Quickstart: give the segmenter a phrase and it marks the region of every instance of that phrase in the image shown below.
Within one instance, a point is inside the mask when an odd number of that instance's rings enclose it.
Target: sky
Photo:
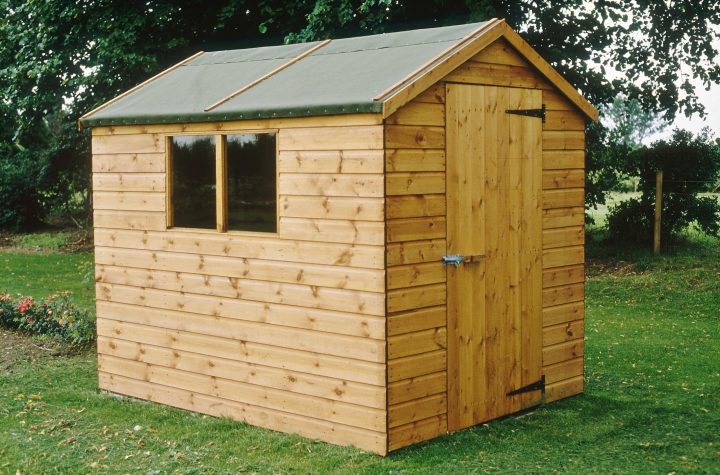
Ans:
[[[698,132],[704,127],[710,127],[716,136],[720,136],[720,85],[716,84],[711,85],[711,90],[707,91],[698,83],[696,91],[700,101],[705,107],[707,115],[704,120],[696,116],[689,118],[685,117],[684,114],[679,115],[673,123],[673,127],[677,127],[687,129],[694,132]]]
[[[697,79],[690,80],[695,87],[695,91],[698,97],[699,102],[704,105],[706,115],[703,119],[696,114],[690,117],[686,117],[684,113],[678,113],[674,121],[666,130],[659,134],[647,138],[644,142],[648,143],[658,139],[666,139],[670,137],[673,129],[678,128],[685,129],[697,134],[705,127],[709,127],[715,137],[720,137],[720,84],[715,83],[711,84],[710,90],[706,90],[702,82]],[[720,52],[720,38],[712,43],[715,50]],[[690,73],[689,68],[686,73]]]

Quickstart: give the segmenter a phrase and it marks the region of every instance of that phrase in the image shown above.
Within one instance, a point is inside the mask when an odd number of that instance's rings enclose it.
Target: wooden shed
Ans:
[[[597,119],[597,111],[501,19],[481,23],[310,43],[196,54],[85,115],[79,124],[92,130],[99,385],[107,391],[363,449],[380,454],[583,391],[584,241],[584,130],[587,119]]]

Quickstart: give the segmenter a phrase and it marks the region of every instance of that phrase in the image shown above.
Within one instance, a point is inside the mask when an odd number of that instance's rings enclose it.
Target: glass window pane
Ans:
[[[276,134],[264,133],[262,134],[239,134],[227,136],[227,153],[228,229],[233,230],[268,232],[276,232]]]
[[[216,187],[215,164],[215,136],[174,136],[172,140],[172,186],[173,226],[180,227],[212,229],[216,229]]]

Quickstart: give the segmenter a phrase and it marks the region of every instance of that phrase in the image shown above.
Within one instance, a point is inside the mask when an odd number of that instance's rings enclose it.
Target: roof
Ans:
[[[496,39],[503,36],[525,43],[501,19],[486,22],[325,41],[236,50],[198,53],[84,115],[79,121],[81,126],[198,122],[225,120],[359,113],[383,113],[385,117],[421,92],[420,86],[430,81],[434,82]],[[588,108],[586,114],[592,119],[594,110],[566,80],[565,84]],[[556,71],[557,78],[548,77],[553,82],[562,77]],[[535,53],[548,69],[554,70]]]

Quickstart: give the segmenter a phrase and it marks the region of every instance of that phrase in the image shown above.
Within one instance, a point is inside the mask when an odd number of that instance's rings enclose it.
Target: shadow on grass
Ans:
[[[720,237],[709,236],[695,231],[688,231],[671,242],[663,245],[660,254],[654,254],[651,245],[644,245],[631,242],[617,242],[609,239],[607,231],[603,229],[591,227],[586,230],[586,238],[585,247],[589,275],[595,275],[608,272],[622,274],[636,272],[642,272],[678,269],[689,269],[706,266],[720,267]]]
[[[389,455],[389,462],[394,465],[422,464],[431,461],[442,466],[460,463],[470,471],[528,471],[534,468],[539,471],[551,471],[580,470],[585,473],[614,472],[618,470],[638,470],[642,464],[653,464],[655,470],[670,470],[685,464],[673,462],[685,457],[690,464],[699,459],[712,460],[712,439],[707,438],[718,418],[708,418],[704,431],[687,431],[698,423],[697,409],[681,406],[661,406],[655,399],[619,398],[595,394],[589,388],[589,393],[541,407],[520,417],[514,416],[450,434],[428,442],[399,450]]]

